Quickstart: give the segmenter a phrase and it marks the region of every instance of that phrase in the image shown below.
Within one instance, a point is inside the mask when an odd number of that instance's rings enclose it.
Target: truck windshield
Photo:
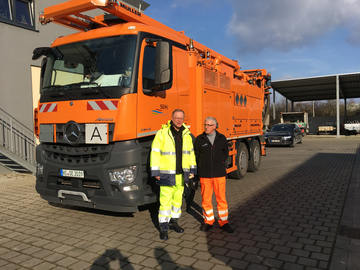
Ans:
[[[77,90],[92,88],[96,87],[100,88],[107,87],[130,87],[136,44],[136,35],[126,35],[120,36],[89,40],[59,46],[52,49],[52,53],[48,56],[41,93],[68,90],[72,89]]]

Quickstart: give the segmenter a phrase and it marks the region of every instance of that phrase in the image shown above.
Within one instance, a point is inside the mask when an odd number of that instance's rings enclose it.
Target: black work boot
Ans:
[[[163,240],[168,240],[169,239],[168,236],[168,231],[160,231],[160,239]]]
[[[163,223],[158,224],[160,225],[160,239],[163,240],[167,240],[169,239],[168,236],[169,223],[167,222]]]
[[[184,231],[184,229],[179,226],[177,222],[178,219],[172,218],[171,218],[169,226],[169,229],[173,230],[178,233],[183,233]]]

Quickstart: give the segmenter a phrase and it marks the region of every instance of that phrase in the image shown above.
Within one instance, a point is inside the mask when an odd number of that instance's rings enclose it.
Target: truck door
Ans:
[[[166,124],[168,120],[170,120],[172,111],[178,107],[178,98],[176,86],[174,82],[174,77],[172,76],[172,80],[167,84],[160,86],[155,86],[155,73],[156,51],[156,47],[157,41],[149,39],[143,39],[141,47],[139,66],[138,89],[137,123],[137,137],[143,137],[151,135],[155,135],[157,131],[161,128],[162,124]],[[175,77],[175,72],[173,72],[173,66],[175,62],[171,59],[172,66],[171,71]]]

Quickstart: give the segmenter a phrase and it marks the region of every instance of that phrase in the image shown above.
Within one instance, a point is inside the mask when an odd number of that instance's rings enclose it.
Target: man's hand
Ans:
[[[194,174],[190,174],[189,176],[189,180],[190,179],[194,177]]]
[[[160,176],[156,176],[155,178],[159,181],[160,181]]]

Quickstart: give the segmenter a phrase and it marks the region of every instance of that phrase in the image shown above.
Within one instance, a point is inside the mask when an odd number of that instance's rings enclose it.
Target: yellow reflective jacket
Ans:
[[[157,185],[173,186],[175,185],[176,163],[175,142],[170,129],[171,125],[170,119],[167,124],[162,125],[162,127],[157,133],[152,143],[150,158],[151,177],[160,176],[160,181],[156,181]],[[190,134],[190,130],[183,124],[184,128],[182,135],[183,139],[182,152],[182,166],[184,174],[184,181],[188,182],[190,174],[196,174],[196,162],[192,138]]]

